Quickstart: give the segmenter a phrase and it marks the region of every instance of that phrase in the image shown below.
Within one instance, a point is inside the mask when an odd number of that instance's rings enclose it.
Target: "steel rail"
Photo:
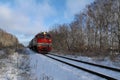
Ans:
[[[111,67],[106,66],[97,64],[84,61],[80,60],[78,60],[66,57],[54,54],[48,54],[51,55],[56,56],[62,58],[63,58],[74,61],[86,64],[96,66],[102,68],[108,69],[113,71],[120,72],[120,69]]]
[[[118,80],[116,79],[111,77],[97,72],[87,69],[83,68],[79,66],[77,66],[73,64],[60,60],[56,58],[52,57],[48,55],[45,55],[45,56],[55,60],[63,63],[78,69],[85,71],[98,76],[102,78],[104,78],[108,80]]]

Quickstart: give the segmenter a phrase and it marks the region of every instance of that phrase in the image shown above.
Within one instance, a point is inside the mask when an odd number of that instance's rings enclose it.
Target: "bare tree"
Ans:
[[[86,11],[81,12],[83,13],[78,13],[75,17],[74,21],[69,24],[58,25],[56,26],[57,28],[52,30],[51,32],[52,32],[54,36],[53,41],[54,41],[54,45],[56,45],[56,48],[61,49],[68,51],[80,52],[85,51],[99,52],[100,53],[105,52],[108,55],[106,52],[107,52],[111,51],[109,50],[116,51],[118,50],[120,53],[120,0],[95,0],[92,4],[87,6],[86,9]]]

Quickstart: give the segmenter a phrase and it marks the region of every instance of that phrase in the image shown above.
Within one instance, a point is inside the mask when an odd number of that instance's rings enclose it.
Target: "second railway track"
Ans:
[[[101,65],[93,64],[94,63],[84,62],[85,61],[82,62],[81,60],[81,63],[85,64],[86,66],[86,64],[90,66],[91,68],[91,64],[93,66],[95,66],[95,69],[94,70],[84,67],[80,65],[71,63],[70,61],[74,61],[74,63],[78,63],[79,62],[80,64],[80,61],[78,60],[76,60],[62,56],[51,54],[47,54],[49,55],[45,55],[45,56],[55,60],[63,63],[78,69],[85,71],[98,76],[102,78],[105,78],[107,80],[119,80],[120,79],[119,75],[120,76],[119,70],[120,72],[120,70],[115,68],[105,66]],[[108,71],[112,72],[111,73],[111,76],[109,72],[109,74],[104,73],[103,71],[95,70],[97,66],[98,68],[100,66],[101,69],[102,67],[106,69],[108,68]],[[115,76],[115,75],[117,72],[118,74]],[[62,59],[63,58],[65,59]]]

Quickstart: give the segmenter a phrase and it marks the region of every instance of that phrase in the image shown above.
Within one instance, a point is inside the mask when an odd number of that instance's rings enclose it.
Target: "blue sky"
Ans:
[[[70,23],[74,19],[74,15],[84,10],[86,5],[87,5],[93,2],[95,0],[0,0],[0,28],[1,28],[10,33],[11,33],[17,37],[21,43],[28,43],[34,36],[36,34],[39,32],[44,31],[49,31],[53,25],[54,26],[56,24]]]

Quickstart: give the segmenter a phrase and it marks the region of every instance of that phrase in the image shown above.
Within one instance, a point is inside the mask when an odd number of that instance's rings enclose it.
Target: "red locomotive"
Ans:
[[[52,42],[51,35],[46,32],[43,32],[39,33],[31,40],[29,44],[29,48],[40,53],[47,53],[51,51],[52,49]]]

